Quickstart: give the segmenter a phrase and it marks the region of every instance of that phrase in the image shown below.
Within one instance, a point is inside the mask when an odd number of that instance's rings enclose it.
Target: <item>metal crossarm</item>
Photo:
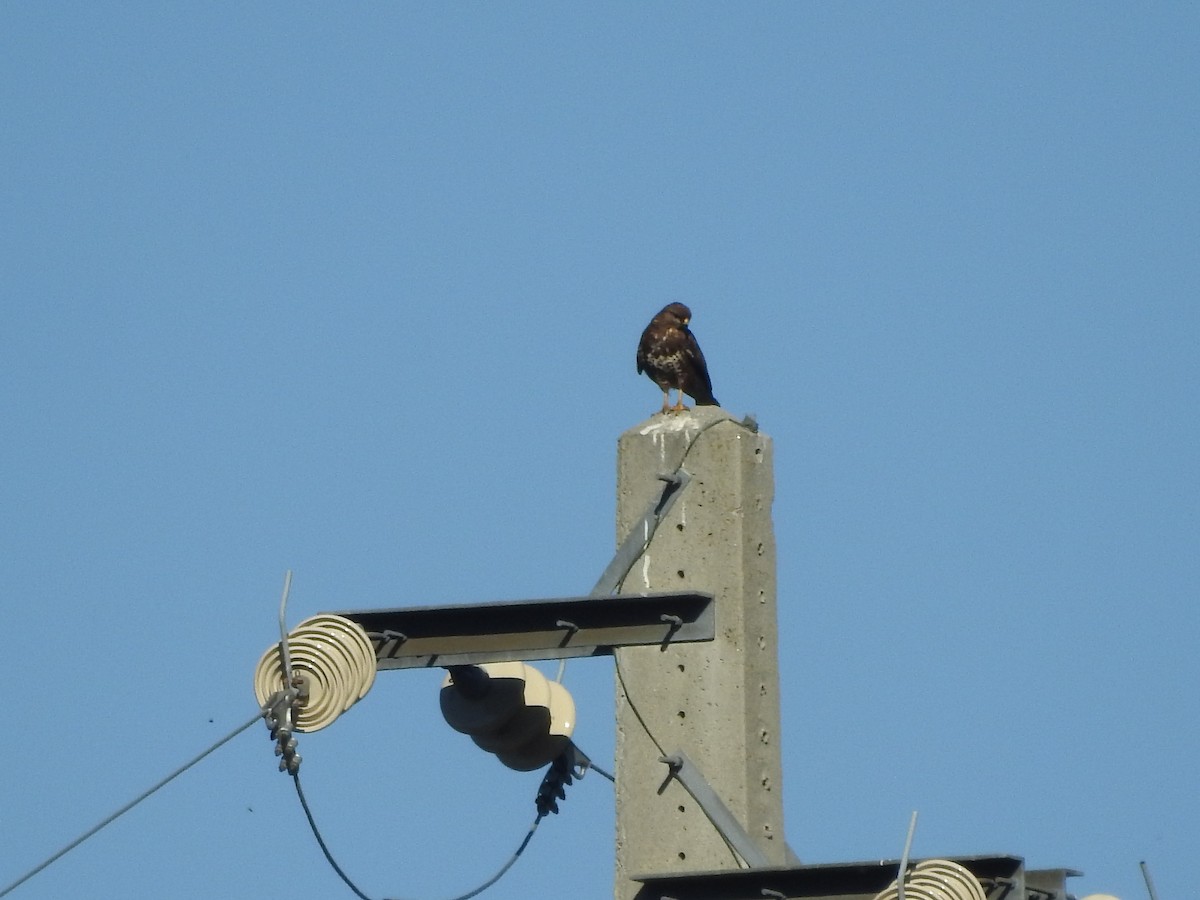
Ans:
[[[480,604],[345,611],[335,613],[364,627],[375,650],[377,670],[476,664],[508,660],[545,660],[610,654],[615,646],[658,645],[679,642],[711,641],[715,634],[713,596],[696,592],[665,592],[639,595],[503,601]]]
[[[634,879],[642,885],[636,894],[636,900],[740,900],[753,897],[771,897],[786,900],[870,900],[889,885],[896,876],[898,860],[881,860],[868,862],[770,867],[641,876]],[[989,900],[1025,898],[1026,877],[1034,878],[1043,873],[1026,872],[1021,858],[1008,856],[950,857],[971,872],[980,882]],[[1066,900],[1065,887],[1053,894],[1057,900]]]

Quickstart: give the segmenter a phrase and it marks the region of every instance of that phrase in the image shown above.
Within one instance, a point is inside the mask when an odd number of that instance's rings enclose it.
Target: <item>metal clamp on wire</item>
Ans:
[[[275,755],[280,757],[279,770],[294,774],[298,771],[302,759],[296,751],[298,743],[293,735],[298,709],[302,703],[302,693],[306,693],[303,687],[293,687],[285,690],[277,692],[270,697],[263,715],[268,727],[271,738],[276,741]],[[295,678],[294,682],[304,683],[303,678]]]
[[[279,655],[282,667],[282,681],[285,686],[283,690],[273,694],[268,706],[268,725],[272,739],[276,740],[275,755],[280,757],[279,770],[294,775],[298,770],[301,760],[296,751],[297,743],[293,735],[300,703],[300,697],[302,690],[307,700],[308,691],[305,681],[297,676],[293,668],[290,650],[290,640],[286,625],[286,610],[293,572],[289,569],[285,574],[279,612],[279,626],[280,630]]]

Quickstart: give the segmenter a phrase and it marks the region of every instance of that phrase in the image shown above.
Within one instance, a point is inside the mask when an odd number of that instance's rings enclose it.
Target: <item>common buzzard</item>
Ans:
[[[691,317],[690,309],[681,302],[672,302],[656,314],[642,334],[637,353],[637,372],[644,372],[657,384],[664,394],[662,411],[684,411],[683,394],[687,394],[695,400],[697,405],[719,405],[713,394],[711,382],[704,357],[696,340],[688,328]],[[673,408],[669,402],[672,387],[680,392]]]

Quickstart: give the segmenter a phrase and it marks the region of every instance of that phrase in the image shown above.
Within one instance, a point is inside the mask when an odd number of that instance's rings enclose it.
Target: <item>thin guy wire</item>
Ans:
[[[264,710],[259,710],[254,716],[138,796],[18,879],[1,890],[0,897],[3,897],[93,836],[98,832],[222,746],[247,729],[262,718]]]
[[[369,896],[364,894],[337,863],[324,840],[316,823],[302,788],[297,772],[291,775],[303,810],[311,830],[325,858],[335,872],[351,891],[361,900],[372,900]],[[504,876],[526,849],[543,816],[539,814],[535,819],[518,848],[499,870],[485,882],[467,893],[456,896],[451,900],[469,900],[491,887]]]

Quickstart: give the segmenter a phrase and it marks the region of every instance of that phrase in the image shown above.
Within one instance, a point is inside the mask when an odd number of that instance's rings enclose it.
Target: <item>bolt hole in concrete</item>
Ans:
[[[686,853],[682,851],[678,852],[678,857],[681,861],[686,859]]]

